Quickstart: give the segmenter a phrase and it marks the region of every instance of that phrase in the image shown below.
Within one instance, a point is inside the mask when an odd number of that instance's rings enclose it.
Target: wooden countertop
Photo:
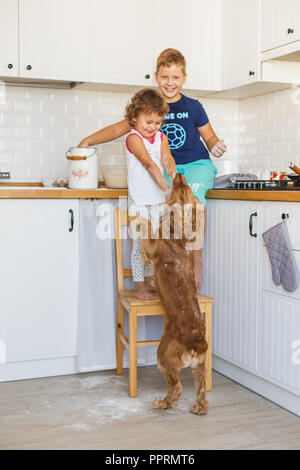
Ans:
[[[79,199],[83,198],[102,199],[117,199],[120,197],[127,197],[128,193],[128,189],[113,189],[105,188],[104,183],[99,183],[98,189],[88,190],[81,190],[65,188],[47,188],[43,186],[41,182],[8,182],[0,181],[0,199],[29,199],[33,198],[46,199]]]
[[[300,190],[272,190],[268,191],[264,190],[259,191],[253,190],[231,190],[221,189],[219,190],[208,190],[206,197],[208,199],[219,199],[242,200],[247,200],[270,201],[279,201],[300,202]]]
[[[127,197],[128,193],[128,189],[113,189],[105,188],[104,183],[99,183],[98,189],[90,190],[80,190],[61,188],[44,188],[41,182],[8,182],[0,181],[0,199],[29,199],[33,198],[48,199],[52,198],[57,199],[79,199],[83,198],[100,199],[117,199],[120,197]],[[288,190],[284,191],[276,190],[265,191],[245,190],[227,190],[209,190],[207,194],[207,199],[251,200],[268,201],[281,201],[300,202],[300,191],[296,190]]]

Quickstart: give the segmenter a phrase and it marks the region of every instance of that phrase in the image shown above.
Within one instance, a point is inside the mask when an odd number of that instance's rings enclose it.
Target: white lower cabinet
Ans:
[[[249,230],[249,222],[251,215],[257,213],[257,203],[249,202],[231,201],[209,200],[208,207],[207,228],[204,258],[204,282],[202,292],[215,298],[214,313],[214,322],[213,349],[215,353],[243,367],[255,370],[257,361],[256,353],[257,319],[259,282],[259,269],[258,258],[261,247],[256,238],[251,236]],[[259,233],[259,217],[253,215],[253,233]]]
[[[275,295],[271,292],[263,291],[261,297],[261,308],[258,317],[258,339],[257,343],[258,359],[258,373],[272,382],[292,392],[300,394],[300,301],[281,295]]]
[[[218,363],[223,360],[232,365],[232,378],[252,388],[265,396],[296,413],[300,413],[300,345],[300,288],[293,292],[286,291],[282,286],[276,286],[272,279],[272,271],[267,249],[263,244],[262,233],[269,228],[282,221],[282,214],[288,214],[288,226],[294,254],[300,269],[299,232],[300,204],[279,202],[251,201],[209,200],[208,205],[207,229],[204,253],[204,279],[202,292],[215,298],[213,321],[213,352]],[[258,377],[262,380],[262,384],[268,383],[280,388],[281,393],[263,385],[256,388],[255,384]],[[283,397],[283,393],[291,393],[290,397]],[[299,404],[295,407],[295,393]],[[224,366],[226,371],[231,369]],[[245,380],[245,371],[248,375]]]
[[[5,350],[5,359],[0,366],[0,380],[13,380],[30,376],[59,375],[59,367],[54,367],[50,360],[57,360],[62,367],[61,371],[65,372],[61,361],[66,358],[74,358],[76,353],[77,302],[78,282],[78,200],[4,199],[0,201],[0,215],[1,221],[0,242],[0,338],[2,346]]]

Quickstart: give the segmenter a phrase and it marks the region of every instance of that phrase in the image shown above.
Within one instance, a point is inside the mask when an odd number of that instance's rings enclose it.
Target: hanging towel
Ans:
[[[78,372],[87,372],[116,368],[116,349],[117,297],[115,247],[114,232],[114,211],[116,207],[125,208],[118,199],[80,199],[79,248],[78,316],[76,365]],[[140,318],[139,323],[138,340],[142,341],[160,338],[163,332],[163,316]],[[138,348],[138,365],[155,364],[157,346],[151,346],[147,348]],[[130,269],[131,240],[127,238],[123,242],[124,267]],[[125,278],[125,289],[132,289],[134,286],[131,278]],[[124,352],[124,367],[128,367],[129,362],[127,351]],[[128,315],[125,315],[125,334],[128,338]]]
[[[243,180],[241,181],[250,180],[256,180],[258,179],[257,175],[253,174],[241,173],[232,173],[227,175],[219,176],[215,177],[214,182],[214,187],[212,188],[218,189],[222,188],[226,189],[227,188],[229,189],[234,187],[236,180]]]
[[[99,221],[98,212],[101,204],[108,203],[105,199],[94,200],[86,199],[80,199],[79,264],[78,307],[77,348],[77,371],[82,372],[109,369],[113,369],[116,361],[115,354],[116,309],[115,288],[115,270],[113,255],[114,241],[112,236],[102,240],[97,237],[97,225]],[[112,217],[114,207],[110,210]],[[114,199],[110,203],[114,206]]]
[[[272,267],[272,276],[273,280],[276,285],[282,285],[286,290],[291,292],[296,290],[298,288],[300,281],[300,276],[299,271],[294,254],[291,247],[291,243],[286,221],[282,221],[261,234],[266,244]]]

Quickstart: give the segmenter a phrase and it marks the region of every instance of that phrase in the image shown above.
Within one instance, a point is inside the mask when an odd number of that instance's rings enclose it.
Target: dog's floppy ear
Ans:
[[[150,239],[142,239],[141,242],[141,250],[142,256],[145,262],[146,263],[150,263],[154,261],[157,255],[158,240],[148,238]]]
[[[167,205],[160,219],[159,234],[159,239],[176,240],[182,240],[182,226],[183,222],[182,211],[182,206],[176,201],[172,206],[170,203]]]
[[[169,202],[174,207],[179,204],[182,214],[179,223],[179,216],[176,222],[174,217],[171,217],[171,232],[175,233],[175,229],[172,225],[172,221],[176,223],[180,233],[180,224],[182,228],[181,237],[184,246],[189,250],[196,249],[200,249],[203,247],[204,231],[204,207],[193,194],[191,188],[186,183],[185,179],[182,175],[177,174],[174,180],[176,183],[173,188],[171,199]]]
[[[184,236],[186,243],[186,249],[191,250],[199,250],[203,248],[204,238],[205,209],[202,203],[194,201],[190,203],[185,204],[184,211]]]

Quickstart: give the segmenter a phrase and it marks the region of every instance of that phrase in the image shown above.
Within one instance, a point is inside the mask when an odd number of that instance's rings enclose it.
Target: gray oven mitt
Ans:
[[[286,221],[277,224],[263,233],[262,236],[266,244],[270,259],[272,268],[272,274],[273,280],[276,285],[281,285],[288,291],[293,291],[298,288],[300,281],[300,275],[296,260],[291,247],[291,243]]]

